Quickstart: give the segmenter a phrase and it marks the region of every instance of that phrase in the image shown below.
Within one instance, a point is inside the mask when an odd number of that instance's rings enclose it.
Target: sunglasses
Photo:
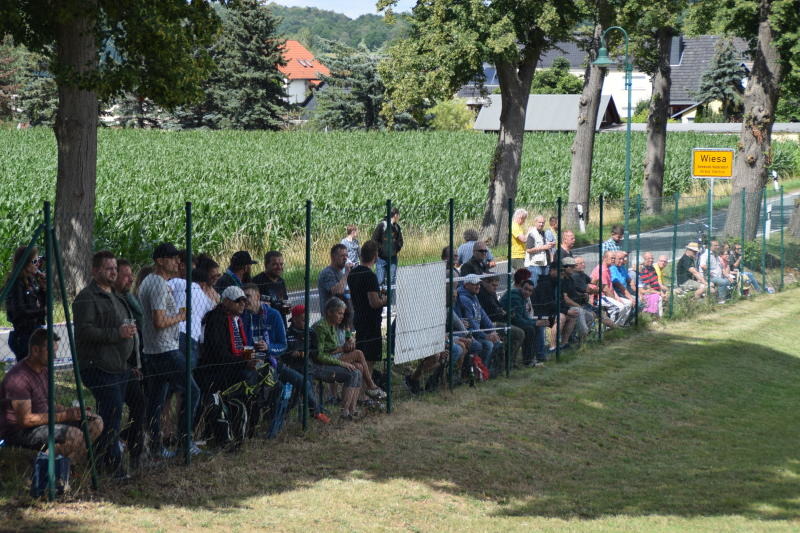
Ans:
[[[473,251],[479,253],[486,253],[489,251],[485,249],[477,249]]]

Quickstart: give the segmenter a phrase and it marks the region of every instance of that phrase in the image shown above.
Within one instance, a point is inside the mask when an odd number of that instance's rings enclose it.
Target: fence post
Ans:
[[[640,265],[641,243],[640,245],[641,237],[641,193],[637,197],[637,202],[636,206],[637,212],[637,238],[636,253],[635,276],[635,286],[636,290],[635,295],[635,306],[634,325],[638,328],[639,320],[639,303],[640,299],[639,290],[639,273]]]
[[[448,202],[449,246],[450,251],[447,263],[448,272],[447,275],[447,315],[446,319],[448,338],[449,353],[448,362],[448,387],[451,392],[454,386],[453,363],[453,343],[454,339],[453,328],[453,295],[454,273],[454,199],[450,198]]]
[[[81,427],[87,449],[90,469],[92,490],[97,490],[98,486],[93,444],[88,427],[88,421],[86,417],[85,401],[83,393],[83,388],[72,322],[70,309],[67,303],[67,293],[64,278],[64,273],[59,245],[54,228],[51,228],[52,250],[59,281],[59,288],[63,303],[68,341],[71,355],[77,395],[81,414]]]
[[[784,288],[785,255],[784,236],[784,226],[785,224],[784,219],[784,189],[781,184],[780,191],[780,253],[781,257],[780,262],[780,280],[779,289],[781,292]]]
[[[192,274],[192,202],[185,202],[185,245],[186,297],[185,309],[186,339],[184,356],[185,360],[185,400],[185,412],[184,461],[187,466],[191,464],[192,423],[195,412],[190,408],[193,404],[192,393],[192,362],[191,358],[192,348]]]
[[[710,244],[712,236],[713,216],[713,200],[712,191],[710,188],[707,193],[708,199],[708,231],[705,244],[706,248],[706,258],[707,262],[705,270],[706,280],[707,284],[706,299],[707,303],[711,301],[711,282],[710,278],[711,264],[710,257],[711,259],[711,248]]]
[[[603,285],[602,274],[603,252],[602,248],[603,238],[603,225],[604,203],[604,195],[601,194],[599,200],[599,228],[598,233],[599,237],[598,244],[598,285],[599,289],[597,302],[598,301],[597,321],[598,327],[597,334],[599,342],[602,342],[602,307]]]
[[[513,223],[514,199],[509,196],[507,208],[507,258],[507,289],[508,294],[506,304],[506,310],[507,340],[510,341],[511,331],[510,291],[513,285],[512,278],[512,233],[513,235],[512,227]],[[511,349],[508,341],[506,368],[506,376],[510,377],[510,358],[509,354]]]
[[[742,187],[741,196],[741,223],[740,234],[742,249],[742,255],[740,263],[740,269],[743,270],[745,266],[745,248],[746,218],[746,189]]]
[[[555,336],[556,346],[556,350],[555,354],[557,363],[560,359],[561,345],[561,323],[560,319],[561,313],[561,301],[563,297],[561,287],[561,225],[562,201],[560,195],[557,199],[557,217],[559,225],[557,233],[557,249],[554,257],[559,258],[551,263],[551,268],[555,267],[557,271],[556,292],[556,332]]]
[[[308,378],[308,362],[310,355],[310,288],[311,266],[311,233],[312,211],[312,201],[307,199],[305,209],[305,258],[304,281],[304,308],[305,306],[303,351],[304,355],[303,362],[303,379],[305,384]],[[302,393],[302,400],[301,419],[303,431],[306,431],[308,426],[308,402],[307,387],[301,387]],[[323,402],[323,398],[319,398],[319,402]]]
[[[766,260],[766,243],[767,209],[767,190],[765,186],[763,190],[763,212],[764,220],[762,230],[761,260],[762,284],[763,290],[767,293]]]
[[[48,361],[48,500],[53,501],[56,496],[55,473],[55,405],[54,357],[55,359],[53,312],[54,301],[52,275],[52,263],[51,258],[53,257],[51,211],[50,202],[44,202],[44,211],[46,263],[46,318]]]
[[[679,216],[680,192],[674,192],[674,207],[673,230],[671,264],[670,294],[669,303],[669,317],[672,318],[674,305],[674,291],[676,280],[676,265],[677,231]]]
[[[391,272],[393,251],[393,229],[391,217],[392,205],[391,199],[386,200],[386,227],[385,236],[386,240],[385,249],[387,257],[385,278],[387,281],[387,347],[386,374],[387,414],[391,413],[393,408],[392,379],[393,354],[394,334],[391,313],[393,294],[393,280],[391,276]]]

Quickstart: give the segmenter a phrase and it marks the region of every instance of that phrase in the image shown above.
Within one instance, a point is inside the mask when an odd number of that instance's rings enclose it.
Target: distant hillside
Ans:
[[[396,17],[396,22],[391,25],[386,24],[382,16],[368,14],[352,19],[343,14],[321,9],[305,7],[288,7],[272,3],[267,4],[274,14],[282,20],[277,30],[288,38],[297,39],[313,49],[316,45],[313,41],[315,37],[339,41],[350,46],[356,46],[363,41],[371,50],[376,50],[388,42],[393,40],[402,35],[408,26],[406,22],[400,17]]]

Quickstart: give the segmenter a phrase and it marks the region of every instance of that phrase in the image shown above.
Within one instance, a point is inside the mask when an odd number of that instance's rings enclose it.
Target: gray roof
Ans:
[[[742,123],[667,123],[667,132],[692,132],[734,134],[741,134]],[[800,133],[800,122],[795,122],[791,123],[774,123],[772,133]],[[647,123],[633,123],[631,126],[632,131],[645,132],[647,127]],[[602,131],[623,132],[626,130],[626,124],[622,124],[606,128]]]
[[[698,102],[694,96],[699,89],[702,76],[709,69],[716,52],[716,45],[723,37],[707,35],[682,39],[682,51],[680,63],[672,66],[671,73],[670,105],[692,105]],[[739,38],[732,38],[733,46],[742,56],[743,63],[748,49],[747,41]]]
[[[575,131],[577,124],[579,105],[581,95],[529,95],[525,123],[525,131]],[[501,95],[488,95],[489,103],[481,108],[473,129],[487,131],[499,131],[502,102]],[[596,129],[608,123],[620,123],[620,118],[612,97],[604,94],[601,99],[596,125]]]
[[[551,68],[555,60],[560,57],[564,57],[569,61],[571,68],[580,69],[584,68],[587,57],[586,51],[580,48],[577,42],[571,41],[567,42],[558,42],[555,47],[543,53],[537,65],[537,69],[542,68]]]

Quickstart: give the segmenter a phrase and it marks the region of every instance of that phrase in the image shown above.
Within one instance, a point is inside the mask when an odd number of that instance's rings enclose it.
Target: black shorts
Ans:
[[[10,445],[39,450],[46,448],[48,443],[48,425],[45,424],[17,431],[7,436],[6,439]],[[80,429],[80,422],[55,423],[55,443],[60,444],[66,442],[66,435],[68,430],[73,427]]]
[[[373,362],[382,360],[383,350],[382,337],[380,327],[380,323],[376,327],[360,327],[356,326],[356,349],[360,350],[364,353],[365,360]]]

